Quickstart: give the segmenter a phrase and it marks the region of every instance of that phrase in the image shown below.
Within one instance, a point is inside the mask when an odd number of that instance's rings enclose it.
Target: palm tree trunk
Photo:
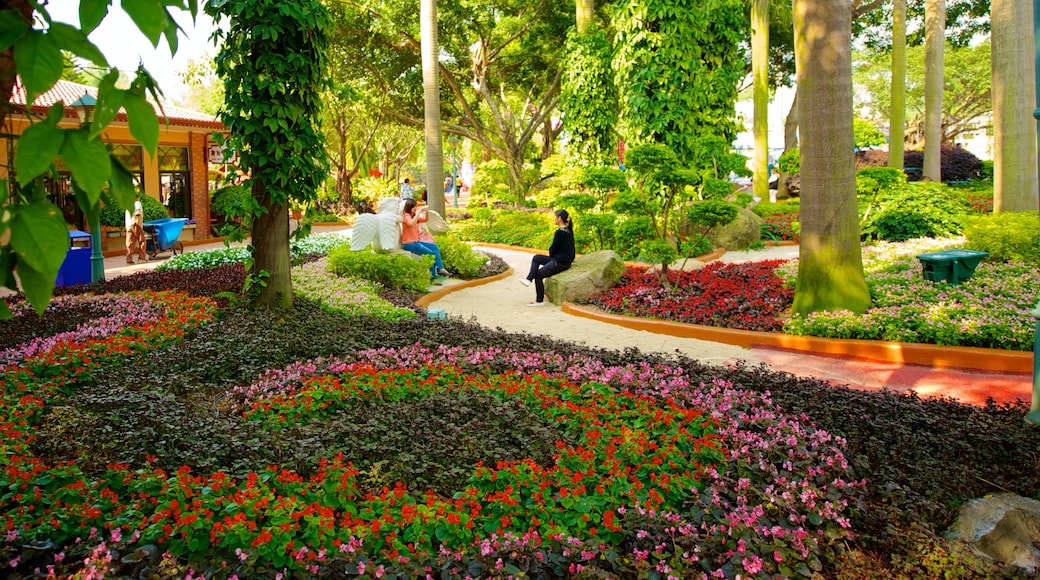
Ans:
[[[925,21],[925,139],[923,170],[923,177],[936,182],[941,181],[941,161],[943,88],[944,80],[943,65],[945,18],[945,0],[926,0]]]
[[[438,62],[437,19],[436,0],[420,0],[420,25],[424,96],[424,130],[426,150],[426,185],[429,205],[431,209],[445,216],[443,159],[438,74]]]
[[[892,168],[903,169],[904,163],[905,105],[906,69],[906,0],[894,0],[893,7],[892,47],[890,115],[889,130],[889,155],[888,166]]]
[[[860,250],[855,175],[851,65],[851,6],[847,0],[795,0],[793,4],[796,69],[800,96],[798,105],[801,131],[801,237],[799,266],[793,308],[799,314],[844,309],[862,314],[870,305],[870,295],[865,281]]]
[[[1034,49],[1031,35],[1033,22],[1028,2],[1012,0],[991,0],[991,42],[992,98],[994,133],[994,212],[1037,211],[1038,199],[1036,125],[1032,112],[1036,92],[1033,62]]]
[[[769,32],[768,21],[768,0],[753,0],[751,7],[753,94],[754,107],[753,130],[754,137],[753,180],[753,195],[759,199],[767,199],[769,194],[769,181],[768,106],[769,102],[768,67]]]
[[[577,0],[576,5],[576,28],[578,32],[583,32],[588,25],[592,23],[594,15],[595,4],[594,0]]]

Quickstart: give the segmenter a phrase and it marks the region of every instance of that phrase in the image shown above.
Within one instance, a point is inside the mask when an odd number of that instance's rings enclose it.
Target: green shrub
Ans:
[[[800,173],[800,151],[798,147],[795,147],[784,152],[777,161],[777,170],[781,173],[792,175]]]
[[[971,210],[963,194],[938,183],[914,182],[901,188],[879,192],[876,206],[870,206],[861,227],[861,235],[888,241],[903,241],[915,238],[927,237],[934,238],[960,234],[964,217]]]
[[[1040,223],[1036,212],[1009,212],[990,215],[970,216],[965,220],[964,235],[967,241],[966,246],[970,249],[988,252],[990,259],[1001,261],[1017,261],[1033,263],[1040,263]]]
[[[304,223],[318,223],[337,222],[341,222],[342,220],[339,215],[335,214],[312,210],[312,211],[304,215]]]
[[[150,196],[142,194],[141,199],[143,210],[143,217],[144,221],[150,221],[169,217],[169,213],[164,205],[156,199]],[[100,215],[100,224],[106,226],[118,228],[125,228],[125,209],[117,205],[103,206]]]
[[[800,214],[800,202],[798,198],[794,198],[778,202],[773,202],[763,201],[758,203],[752,207],[752,211],[759,216],[764,218],[771,215]]]
[[[430,284],[430,267],[433,263],[433,256],[423,255],[418,261],[404,254],[378,254],[367,250],[353,251],[345,246],[333,250],[329,255],[329,270],[339,276],[352,276],[381,283],[385,286],[425,292]]]
[[[478,277],[480,269],[488,260],[487,256],[474,250],[465,243],[449,236],[436,236],[436,242],[440,249],[445,268],[455,273],[461,278],[474,278]]]
[[[552,213],[508,210],[485,210],[475,211],[473,220],[453,223],[453,231],[461,240],[489,243],[497,243],[534,248],[547,248],[551,243],[554,231],[552,225]]]
[[[627,179],[624,172],[614,167],[608,167],[598,166],[585,168],[582,173],[582,185],[589,189],[599,192],[618,192],[628,189]]]
[[[617,226],[614,249],[622,258],[629,259],[638,257],[640,245],[644,240],[654,238],[655,235],[651,218],[647,216],[630,216]]]
[[[568,209],[578,213],[589,211],[596,207],[598,202],[594,196],[586,194],[570,194],[559,196],[556,200],[555,206]]]
[[[736,218],[738,213],[738,207],[731,203],[718,199],[712,199],[695,203],[691,205],[687,212],[687,218],[691,224],[706,228],[712,228],[721,225],[726,225],[733,222]]]
[[[703,180],[703,186],[701,190],[701,199],[705,200],[724,199],[733,194],[735,185],[727,179],[719,179],[710,177]]]
[[[876,190],[886,190],[900,187],[907,182],[906,175],[903,170],[889,167],[869,167],[856,172],[858,191],[860,178],[861,177],[872,179],[876,185]]]
[[[512,204],[515,200],[511,198],[509,190],[509,178],[508,167],[505,162],[498,160],[493,160],[480,165],[474,175],[474,179],[471,189],[471,198],[478,203],[483,203],[485,197],[493,201],[501,201]]]
[[[683,257],[695,257],[702,256],[709,253],[714,249],[712,242],[705,236],[698,234],[693,235],[679,240],[679,254]]]
[[[639,256],[639,260],[655,264],[670,264],[678,259],[679,255],[677,250],[671,243],[666,240],[655,238],[643,240],[639,247],[640,251]]]
[[[251,196],[251,192],[249,188],[241,185],[233,185],[216,189],[212,192],[211,205],[211,209],[212,213],[227,220],[231,220],[244,215],[248,206],[247,201]]]
[[[617,218],[616,214],[607,212],[594,212],[582,214],[577,220],[575,230],[576,242],[581,238],[582,245],[593,251],[611,248],[614,244]]]

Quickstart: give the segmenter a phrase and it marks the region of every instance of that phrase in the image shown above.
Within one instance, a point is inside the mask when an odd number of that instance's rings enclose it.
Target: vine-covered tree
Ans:
[[[240,154],[240,165],[251,173],[252,206],[248,209],[253,213],[250,270],[245,289],[257,303],[269,307],[292,307],[293,296],[289,257],[289,199],[305,202],[313,199],[329,170],[322,135],[315,124],[321,109],[320,97],[324,86],[327,42],[330,20],[324,6],[316,0],[286,3],[279,0],[230,0],[206,4],[206,10],[218,23],[225,18],[229,21],[227,29],[218,29],[224,42],[215,62],[224,84],[225,104],[219,116],[230,132],[232,145]]]
[[[594,25],[589,25],[582,30],[574,29],[567,34],[566,57],[560,105],[563,114],[564,126],[570,138],[567,147],[567,157],[578,163],[591,166],[611,164],[617,142],[616,125],[618,112],[617,93],[611,62],[611,45],[604,30]]]
[[[740,128],[734,117],[737,87],[746,70],[738,47],[748,27],[742,0],[716,0],[691,4],[683,0],[634,0],[614,4],[612,21],[616,31],[614,64],[620,100],[620,133],[627,144],[661,143],[674,152],[682,166],[689,166],[695,154],[698,141],[709,136],[721,137],[727,144],[732,142]]]
[[[82,2],[79,7],[80,27],[52,21],[44,3],[31,0],[8,0],[0,5],[0,126],[6,126],[8,117],[15,111],[10,100],[19,76],[29,104],[52,87],[61,77],[65,62],[62,51],[67,51],[107,71],[98,84],[97,106],[89,123],[77,128],[59,128],[65,106],[57,104],[20,135],[14,159],[9,159],[7,146],[0,147],[0,235],[0,285],[22,290],[37,313],[48,306],[57,276],[68,249],[67,227],[61,212],[47,197],[43,176],[55,170],[55,160],[60,157],[71,174],[75,200],[90,222],[96,222],[102,202],[131,207],[135,191],[130,173],[109,152],[100,134],[115,118],[121,107],[126,112],[131,134],[151,156],[155,156],[159,133],[158,119],[146,95],[158,100],[158,86],[142,66],[128,88],[117,88],[120,71],[109,66],[106,57],[87,37],[108,14],[109,2]],[[163,0],[152,2],[125,2],[121,6],[144,36],[155,46],[164,38],[172,54],[177,52],[179,27],[169,10],[188,8],[193,16],[197,13],[197,0]],[[8,318],[11,314],[6,304],[0,301],[0,318]],[[18,178],[10,180],[12,166]]]
[[[800,165],[801,185],[801,240],[793,311],[803,315],[818,311],[846,309],[859,313],[865,312],[871,303],[863,269],[860,245],[855,180],[851,67],[851,10],[847,0],[794,0],[797,76],[800,89],[799,114],[801,121]]]

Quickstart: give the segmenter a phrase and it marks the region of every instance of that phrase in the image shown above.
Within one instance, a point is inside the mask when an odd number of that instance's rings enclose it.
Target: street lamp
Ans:
[[[458,181],[457,158],[459,138],[452,134],[448,139],[449,146],[451,150],[452,160],[452,178],[453,208],[458,209],[459,186]],[[1040,0],[1035,0],[1039,2]]]
[[[1034,363],[1031,408],[1025,419],[1026,424],[1035,426],[1040,425],[1040,298],[1038,298],[1037,306],[1030,313],[1036,320],[1034,332]],[[1033,0],[1034,33],[1034,61],[1037,107],[1034,111],[1033,115],[1037,122],[1038,134],[1040,134],[1040,0]],[[1040,151],[1038,151],[1038,177],[1040,177]],[[1040,204],[1037,209],[1040,211]]]
[[[88,216],[91,235],[91,282],[105,281],[104,258],[101,250],[100,223],[100,209],[99,207]],[[92,113],[97,103],[97,98],[85,92],[83,96],[73,101],[70,105],[76,112],[81,124],[88,124]]]

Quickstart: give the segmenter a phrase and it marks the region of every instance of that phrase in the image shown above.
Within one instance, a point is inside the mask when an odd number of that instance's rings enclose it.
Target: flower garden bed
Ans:
[[[334,308],[305,291],[290,312],[217,307],[210,297],[242,287],[242,266],[224,263],[206,269],[144,273],[62,291],[99,294],[58,300],[54,315],[3,322],[0,345],[8,365],[0,379],[0,499],[6,532],[0,548],[5,576],[212,578],[339,577],[709,577],[934,577],[953,566],[979,576],[1016,577],[1014,572],[979,560],[938,538],[960,502],[999,487],[1032,496],[1040,486],[1038,459],[1014,451],[1040,446],[1040,434],[1021,429],[1022,405],[974,407],[904,395],[857,392],[762,369],[710,367],[685,359],[609,351],[485,329],[461,321],[360,315],[345,303]],[[357,286],[348,279],[321,278],[316,286]],[[144,307],[125,313],[120,290]],[[193,294],[150,290],[144,288],[183,288]]]
[[[1029,264],[982,262],[971,279],[959,285],[924,281],[916,255],[962,244],[962,240],[926,240],[897,244],[882,243],[864,250],[864,267],[874,306],[862,317],[849,312],[815,313],[806,317],[790,315],[797,261],[767,261],[736,264],[713,263],[703,269],[690,272],[670,272],[673,291],[665,290],[653,273],[630,268],[618,285],[589,299],[586,303],[613,314],[726,328],[824,338],[853,339],[946,346],[958,346],[1026,352],[1032,350],[1035,321],[1030,315],[1040,283],[1040,273]]]

